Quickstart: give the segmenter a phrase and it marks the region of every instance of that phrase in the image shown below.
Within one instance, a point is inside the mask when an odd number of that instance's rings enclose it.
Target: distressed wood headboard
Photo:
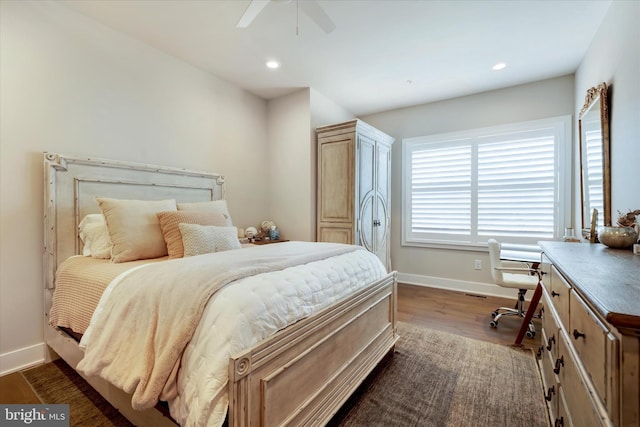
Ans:
[[[177,202],[195,202],[225,199],[224,176],[219,174],[137,163],[90,158],[77,158],[54,153],[44,153],[44,243],[43,268],[45,289],[53,289],[55,273],[59,264],[71,255],[81,254],[82,244],[79,238],[78,227],[79,223],[86,214],[101,212],[95,197],[106,197],[124,199],[151,200],[176,199]]]

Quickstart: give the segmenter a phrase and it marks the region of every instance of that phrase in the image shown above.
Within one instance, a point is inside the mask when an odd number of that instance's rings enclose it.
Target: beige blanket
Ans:
[[[106,259],[98,259],[87,256],[73,256],[64,261],[58,268],[56,273],[55,290],[52,301],[52,305],[49,315],[49,323],[54,326],[69,328],[78,334],[84,334],[89,326],[90,321],[103,293],[108,286],[117,276],[130,269],[149,263],[167,261],[167,257],[148,260],[144,260],[121,263],[113,263]]]
[[[117,278],[107,290],[82,341],[82,345],[86,346],[85,355],[78,365],[78,371],[90,376],[99,376],[132,395],[132,407],[138,410],[153,407],[159,399],[168,400],[175,397],[175,379],[183,350],[191,338],[209,299],[216,291],[235,280],[252,275],[269,272],[334,256],[359,249],[355,246],[327,243],[288,242],[166,261],[145,266]]]

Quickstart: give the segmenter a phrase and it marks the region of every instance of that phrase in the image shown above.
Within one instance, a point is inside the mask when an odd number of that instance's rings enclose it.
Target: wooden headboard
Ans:
[[[177,202],[195,202],[225,199],[224,177],[220,174],[136,163],[90,158],[76,158],[53,153],[44,153],[44,253],[43,257],[44,285],[46,289],[54,288],[55,273],[59,264],[71,255],[81,254],[82,246],[78,233],[78,226],[84,215],[101,212],[95,197],[106,197],[124,199],[151,200],[176,199]]]

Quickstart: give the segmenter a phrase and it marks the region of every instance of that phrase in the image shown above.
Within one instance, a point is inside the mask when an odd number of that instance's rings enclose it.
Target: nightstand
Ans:
[[[255,241],[251,243],[258,245],[262,245],[274,243],[288,242],[290,240],[284,239],[281,239],[277,240],[265,240]]]

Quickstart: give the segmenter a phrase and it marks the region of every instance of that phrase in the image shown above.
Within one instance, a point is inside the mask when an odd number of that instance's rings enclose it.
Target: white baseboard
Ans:
[[[507,298],[515,300],[517,296],[517,290],[507,288],[503,288],[498,285],[449,279],[436,277],[398,273],[398,283],[422,286],[474,294]],[[529,300],[534,292],[527,292],[525,299]]]
[[[2,376],[28,368],[35,365],[45,362],[46,344],[43,342],[31,346],[6,353],[0,355],[0,376]]]

